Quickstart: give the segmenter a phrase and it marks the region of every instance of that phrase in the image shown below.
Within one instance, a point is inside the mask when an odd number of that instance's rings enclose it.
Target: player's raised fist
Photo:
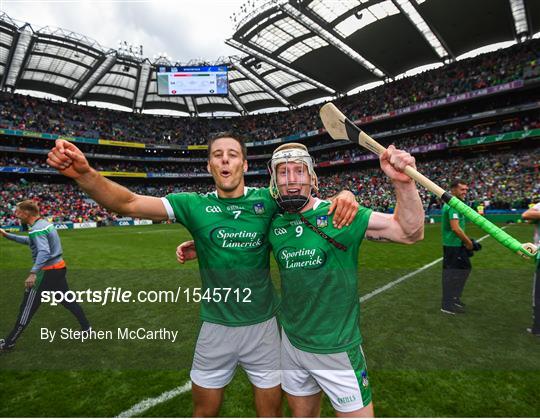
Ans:
[[[380,161],[381,167],[387,176],[394,181],[407,183],[412,182],[411,178],[403,172],[406,166],[410,166],[416,170],[415,159],[409,152],[397,149],[394,145],[390,145],[383,154],[380,155]]]
[[[47,163],[52,167],[58,170],[64,175],[74,179],[78,178],[91,171],[91,168],[84,154],[73,144],[65,140],[57,139],[54,146],[48,154]]]

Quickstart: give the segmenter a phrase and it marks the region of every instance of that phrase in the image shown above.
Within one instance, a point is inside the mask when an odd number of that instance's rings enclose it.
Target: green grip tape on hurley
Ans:
[[[496,240],[504,246],[516,253],[522,253],[530,257],[534,257],[535,256],[524,248],[520,242],[508,234],[500,228],[479,214],[456,197],[452,197],[447,204],[453,208],[490,235]]]

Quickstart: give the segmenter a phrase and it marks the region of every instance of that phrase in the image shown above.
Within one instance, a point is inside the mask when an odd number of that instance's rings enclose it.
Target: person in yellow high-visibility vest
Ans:
[[[481,204],[477,206],[477,211],[480,215],[484,216],[484,210],[485,208],[483,204]]]

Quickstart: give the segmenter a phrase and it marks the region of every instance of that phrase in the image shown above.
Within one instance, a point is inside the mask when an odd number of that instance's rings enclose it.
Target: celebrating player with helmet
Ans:
[[[197,341],[191,375],[195,416],[218,416],[225,388],[233,378],[237,365],[242,365],[253,385],[258,416],[281,416],[281,398],[279,356],[279,335],[275,315],[278,308],[278,302],[274,288],[270,280],[268,230],[277,207],[267,188],[246,188],[244,182],[244,175],[248,167],[246,148],[242,139],[231,133],[222,133],[208,140],[208,170],[214,179],[217,191],[208,194],[186,193],[170,194],[162,198],[139,195],[118,184],[107,179],[90,167],[84,154],[73,144],[63,140],[57,140],[56,145],[48,155],[48,163],[63,174],[76,180],[80,187],[101,205],[122,215],[163,220],[174,219],[184,225],[191,233],[201,255],[200,269],[203,293],[220,294],[220,301],[202,299],[200,312],[203,322]],[[336,212],[345,215],[339,219],[340,225],[352,221],[358,205],[350,191],[335,199]],[[228,290],[234,294],[222,295]]]
[[[380,241],[411,244],[423,238],[424,210],[414,182],[402,172],[406,165],[414,166],[414,158],[408,153],[390,146],[380,159],[381,167],[393,182],[397,197],[397,206],[394,214],[384,214],[361,207],[350,225],[342,229],[333,227],[333,216],[328,214],[329,203],[312,196],[317,190],[317,180],[312,159],[305,145],[290,143],[276,148],[269,164],[271,173],[270,192],[283,211],[273,219],[269,234],[273,252],[279,268],[282,285],[281,324],[283,328],[281,350],[282,387],[286,393],[294,417],[317,416],[320,410],[321,390],[327,394],[338,416],[373,416],[372,397],[359,327],[360,312],[357,282],[358,256],[360,245],[364,238]],[[181,244],[178,252],[181,262],[194,256],[192,244]],[[185,254],[189,249],[190,257]]]

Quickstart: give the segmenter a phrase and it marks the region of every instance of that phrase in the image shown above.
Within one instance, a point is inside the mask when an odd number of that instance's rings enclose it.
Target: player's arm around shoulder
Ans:
[[[327,199],[330,203],[328,215],[334,213],[333,222],[334,227],[340,229],[351,224],[355,219],[360,207],[353,193],[347,190],[343,190],[334,196]]]

